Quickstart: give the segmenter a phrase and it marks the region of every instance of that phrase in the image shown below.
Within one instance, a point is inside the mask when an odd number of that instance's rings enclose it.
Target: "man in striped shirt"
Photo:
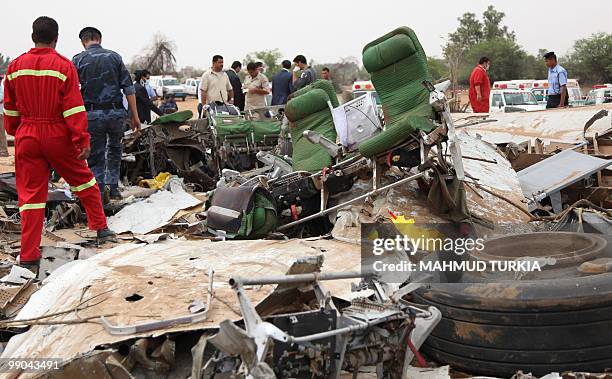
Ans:
[[[32,37],[35,47],[11,62],[7,70],[4,97],[4,127],[9,134],[15,136],[16,178],[22,229],[19,261],[22,266],[37,272],[41,256],[39,248],[44,219],[48,188],[49,171],[52,166],[66,180],[85,208],[90,229],[97,231],[98,238],[102,241],[115,240],[115,234],[108,229],[96,181],[86,162],[90,152],[90,139],[85,109],[78,85],[79,81],[76,70],[71,61],[56,52],[58,29],[56,21],[48,17],[40,17],[34,21]]]

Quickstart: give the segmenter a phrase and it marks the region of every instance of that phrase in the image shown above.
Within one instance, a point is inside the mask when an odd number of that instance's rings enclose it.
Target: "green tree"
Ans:
[[[427,62],[430,73],[434,82],[437,82],[444,79],[448,79],[449,75],[449,70],[446,60],[433,57],[427,57]]]
[[[547,69],[544,63],[544,59],[542,58],[545,53],[544,51],[543,53],[541,48],[536,56],[529,55],[525,58],[523,78],[534,79],[547,79]]]
[[[594,34],[587,38],[580,39],[575,42],[573,47],[565,63],[561,62],[568,70],[570,77],[574,77],[585,83],[595,84],[600,83],[608,83],[612,82],[612,33],[602,33]]]
[[[449,34],[449,41],[450,43],[462,46],[466,50],[467,50],[481,41],[484,37],[483,30],[483,23],[477,19],[475,13],[466,12],[458,19],[459,25],[456,31]]]
[[[258,51],[247,54],[243,62],[243,68],[246,68],[246,65],[250,62],[255,62],[260,61],[264,63],[265,75],[270,79],[277,73],[282,69],[280,62],[279,62],[283,55],[279,49],[270,49],[268,50]]]
[[[489,6],[483,13],[483,21],[479,20],[474,13],[466,12],[458,19],[459,25],[456,31],[449,34],[446,45],[443,48],[444,55],[448,63],[450,77],[452,81],[454,90],[457,83],[465,81],[465,73],[469,68],[475,64],[473,60],[474,56],[473,49],[486,42],[507,40],[514,43],[515,37],[514,32],[509,32],[508,26],[502,25],[505,13],[496,10],[493,6]],[[485,52],[484,56],[490,56],[490,54]],[[479,53],[484,53],[480,49]]]
[[[0,74],[2,74],[6,73],[6,71],[10,62],[10,58],[9,57],[5,57],[4,55],[0,53]]]
[[[514,40],[502,38],[491,40],[486,40],[473,47],[465,56],[465,64],[461,66],[459,74],[459,82],[463,84],[468,84],[471,71],[482,55],[490,58],[492,62],[491,67],[488,73],[491,81],[508,80],[522,78],[528,71],[527,61],[528,55]]]
[[[338,62],[322,64],[313,63],[312,66],[319,77],[321,73],[321,70],[325,67],[330,69],[332,81],[337,92],[341,92],[343,86],[347,86],[352,85],[353,82],[359,78],[360,67],[359,62],[356,57],[350,56],[341,58]]]
[[[513,31],[509,31],[507,26],[502,26],[501,24],[505,16],[505,12],[498,11],[490,4],[487,9],[483,13],[483,34],[485,40],[492,40],[500,38],[515,40],[515,34]]]

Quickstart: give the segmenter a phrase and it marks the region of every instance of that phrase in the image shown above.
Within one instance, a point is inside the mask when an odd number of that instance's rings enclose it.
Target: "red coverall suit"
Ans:
[[[48,182],[51,166],[68,182],[72,191],[78,195],[86,211],[89,228],[94,231],[106,228],[106,221],[101,202],[99,190],[94,177],[84,160],[76,159],[81,148],[89,147],[89,138],[86,114],[78,84],[77,72],[71,61],[60,55],[53,48],[34,48],[13,61],[7,69],[5,85],[4,127],[9,134],[15,136],[16,180],[22,229],[20,261],[25,263],[40,260],[40,244],[48,190]]]

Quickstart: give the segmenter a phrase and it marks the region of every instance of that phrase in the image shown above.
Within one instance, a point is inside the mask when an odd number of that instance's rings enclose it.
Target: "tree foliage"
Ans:
[[[205,70],[204,69],[196,68],[192,66],[184,66],[178,73],[178,78],[182,80],[185,79],[192,78],[196,78],[196,79],[201,77]]]
[[[575,42],[573,47],[564,64],[571,77],[576,77],[582,82],[594,84],[601,83],[608,83],[612,82],[612,33],[602,33],[594,34],[587,38],[580,39]]]
[[[0,53],[0,74],[2,74],[6,73],[6,71],[10,62],[10,58],[5,56],[4,55]]]
[[[461,46],[464,50],[468,50],[475,45],[482,41],[484,36],[483,31],[483,25],[481,21],[477,19],[476,15],[470,12],[466,12],[458,19],[459,23],[459,26],[455,32],[449,34],[449,42],[454,45]]]
[[[444,55],[448,62],[449,72],[454,87],[459,81],[465,83],[465,75],[481,56],[489,56],[495,62],[492,57],[493,53],[485,49],[492,46],[509,54],[514,57],[526,55],[515,42],[515,33],[502,23],[505,16],[505,12],[497,11],[491,4],[483,13],[481,22],[474,13],[469,12],[465,13],[458,19],[459,25],[456,31],[449,34],[447,42],[443,49]],[[514,69],[510,67],[499,67],[497,73],[503,76]],[[503,58],[493,65],[502,64],[508,60]],[[495,46],[501,42],[502,46]]]
[[[515,41],[515,31],[509,31],[507,26],[501,24],[505,17],[505,13],[497,10],[490,4],[487,9],[483,13],[483,29],[482,33],[485,40],[507,39]]]
[[[468,84],[470,74],[474,66],[482,56],[486,56],[490,58],[492,62],[491,67],[488,73],[491,81],[520,79],[527,70],[527,60],[528,55],[514,40],[505,38],[498,38],[496,39],[486,40],[476,45],[468,51],[465,57],[466,64],[462,65],[459,75],[459,82],[463,84]]]
[[[162,34],[158,33],[155,34],[151,43],[143,50],[142,54],[134,58],[131,67],[138,69],[146,69],[150,71],[152,75],[176,74],[176,59],[174,54],[176,50],[176,44],[165,36]]]
[[[321,70],[325,67],[329,68],[330,70],[332,81],[337,92],[341,92],[343,86],[350,86],[354,81],[359,80],[369,80],[369,75],[364,79],[360,73],[361,69],[359,62],[356,57],[352,56],[340,58],[339,62],[320,64],[314,64],[313,67],[319,77],[321,74]]]
[[[427,57],[427,61],[429,70],[433,80],[435,82],[448,79],[449,75],[449,70],[446,60],[433,57]]]
[[[243,62],[243,68],[246,68],[246,65],[250,62],[255,62],[260,61],[264,63],[265,74],[269,79],[277,73],[282,69],[280,62],[283,55],[279,49],[271,49],[267,50],[259,51],[247,54]]]

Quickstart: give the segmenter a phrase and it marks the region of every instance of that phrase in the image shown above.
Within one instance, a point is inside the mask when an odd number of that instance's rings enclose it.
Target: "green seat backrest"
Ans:
[[[427,65],[427,57],[414,31],[407,27],[400,27],[366,45],[363,50],[363,65],[371,75],[372,82],[381,100],[386,124],[392,124],[400,119],[403,114],[429,102],[429,91],[421,84],[425,80],[432,81]]]
[[[309,85],[301,89],[294,92],[291,97],[293,98],[301,95],[308,92],[313,89],[321,89],[325,91],[328,96],[331,103],[334,108],[339,107],[339,101],[332,83],[328,80],[318,79]]]
[[[429,91],[422,85],[423,80],[432,81],[427,65],[427,57],[414,31],[407,27],[400,27],[369,43],[363,49],[362,57],[364,66],[371,75],[371,80],[381,101],[385,122],[385,131],[360,144],[359,149],[362,154],[368,157],[379,154],[402,142],[418,129],[428,131],[435,127],[430,120],[433,116],[432,108],[429,104]]]
[[[336,141],[336,133],[331,112],[327,103],[331,101],[325,90],[319,88],[311,87],[306,91],[300,92],[289,101],[285,109],[285,113],[287,117],[292,124],[291,132],[293,147],[293,169],[296,171],[304,171],[315,172],[320,170],[324,167],[331,165],[333,161],[331,156],[327,152],[321,145],[310,143],[303,135],[304,130],[311,130],[319,133],[333,141]]]

